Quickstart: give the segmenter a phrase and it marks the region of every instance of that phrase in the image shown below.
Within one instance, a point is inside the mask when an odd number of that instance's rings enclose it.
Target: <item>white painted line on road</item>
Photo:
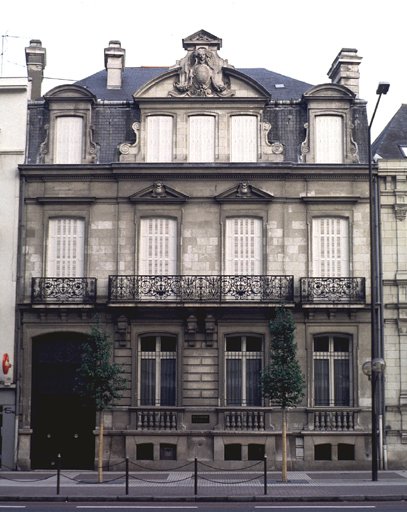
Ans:
[[[26,506],[14,505],[0,505],[0,508],[26,508]]]

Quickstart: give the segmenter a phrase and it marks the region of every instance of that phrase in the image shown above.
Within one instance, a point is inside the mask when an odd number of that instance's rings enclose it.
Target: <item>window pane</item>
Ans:
[[[334,385],[335,401],[334,399],[335,406],[350,406],[350,392],[349,369],[349,360],[335,359],[334,362]]]
[[[332,458],[332,445],[330,444],[318,444],[320,445],[315,445],[314,450],[314,456],[315,460],[331,460]]]
[[[155,352],[156,350],[156,337],[154,336],[148,336],[141,338],[140,347],[142,348],[140,348],[142,352]]]
[[[189,162],[213,162],[215,159],[215,116],[191,116],[189,119]]]
[[[176,406],[176,359],[163,359],[161,362],[161,387],[160,406]]]
[[[316,337],[314,340],[314,352],[329,352],[329,337]]]
[[[242,361],[237,359],[228,359],[226,362],[226,383],[227,405],[242,405]]]
[[[262,350],[262,339],[258,337],[250,336],[249,335],[246,339],[246,351],[249,352],[261,352]]]
[[[314,379],[315,401],[315,406],[329,406],[329,359],[315,359],[314,362]]]
[[[249,444],[248,447],[248,460],[264,460],[265,452],[265,445],[263,444]]]
[[[173,128],[173,119],[169,116],[149,116],[147,119],[147,143],[146,158],[147,162],[172,162]]]
[[[148,406],[155,405],[156,376],[156,363],[155,359],[142,359],[140,363],[140,377],[141,381],[140,386],[140,401],[141,405]]]
[[[229,445],[225,445],[225,460],[242,460],[241,448],[241,444],[227,444]]]
[[[233,116],[231,119],[231,162],[257,162],[257,117],[255,116],[241,115],[243,116]]]
[[[240,336],[238,337],[228,337],[226,341],[226,351],[231,352],[237,352],[241,351],[241,338]]]
[[[261,368],[262,364],[260,359],[248,359],[246,362],[246,401],[248,406],[262,406],[262,397],[260,385],[260,378]]]
[[[335,336],[334,339],[334,352],[349,352],[349,338],[345,337],[339,337]]]
[[[82,148],[83,126],[83,119],[80,117],[70,116],[56,117],[55,144],[55,152],[54,163],[61,164],[80,164],[82,161]]]
[[[174,337],[166,336],[162,336],[161,339],[161,352],[176,352],[176,338]]]

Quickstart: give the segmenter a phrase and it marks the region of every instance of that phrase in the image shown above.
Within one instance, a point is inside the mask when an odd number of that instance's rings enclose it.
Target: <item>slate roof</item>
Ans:
[[[125,68],[122,75],[122,89],[106,89],[107,71],[103,70],[96,73],[75,83],[75,84],[86,88],[94,94],[99,100],[118,101],[133,101],[133,94],[142,86],[152,79],[169,70],[169,68],[163,67],[137,67],[133,68]],[[313,85],[273,72],[263,68],[244,68],[236,70],[245,74],[249,77],[255,80],[267,90],[271,95],[271,100],[299,100],[304,92],[310,89]],[[285,88],[275,86],[283,84]]]
[[[373,156],[377,155],[384,159],[401,159],[405,157],[400,148],[400,146],[407,146],[407,104],[402,104],[400,108],[393,117],[372,145],[372,152]]]

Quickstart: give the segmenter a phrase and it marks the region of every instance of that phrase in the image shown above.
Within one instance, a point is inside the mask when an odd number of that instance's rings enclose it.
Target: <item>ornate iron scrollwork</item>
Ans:
[[[365,278],[330,277],[322,278],[301,278],[300,282],[301,288],[301,300],[303,303],[328,302],[356,303],[361,303],[365,302]]]
[[[109,301],[118,301],[166,300],[185,301],[193,301],[208,302],[230,300],[245,300],[275,302],[282,300],[293,301],[293,276],[183,276],[175,275],[169,276],[161,275],[159,276],[109,276]]]
[[[32,283],[32,302],[54,302],[63,303],[70,302],[93,303],[96,299],[96,278],[59,277],[57,278],[50,277],[33,278]]]

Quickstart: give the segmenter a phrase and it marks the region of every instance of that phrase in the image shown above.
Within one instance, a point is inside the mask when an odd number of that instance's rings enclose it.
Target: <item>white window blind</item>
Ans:
[[[313,219],[313,273],[314,277],[349,277],[350,270],[349,267],[349,233],[348,220],[343,218],[328,217],[326,218],[317,218]]]
[[[140,268],[139,273],[142,275],[176,275],[176,266],[177,248],[176,244],[177,238],[177,223],[175,219],[163,218],[151,218],[141,219],[140,230]]]
[[[226,260],[225,271],[226,275],[262,275],[262,223],[261,219],[251,218],[241,218],[230,218],[226,220]]]
[[[257,162],[257,116],[240,115],[242,116],[233,116],[231,119],[231,161],[236,162]]]
[[[84,219],[64,218],[49,219],[49,228],[47,254],[47,276],[52,277],[84,277],[84,238],[85,224]]]
[[[315,118],[316,132],[316,163],[343,163],[343,124],[341,116],[318,116]]]
[[[56,117],[55,144],[55,150],[54,163],[61,164],[78,164],[82,162],[83,127],[83,120],[81,117],[69,116]]]
[[[147,119],[147,143],[146,158],[147,162],[172,162],[173,133],[173,118],[169,116],[149,116]]]
[[[191,116],[189,119],[189,162],[213,162],[215,158],[215,116]]]

